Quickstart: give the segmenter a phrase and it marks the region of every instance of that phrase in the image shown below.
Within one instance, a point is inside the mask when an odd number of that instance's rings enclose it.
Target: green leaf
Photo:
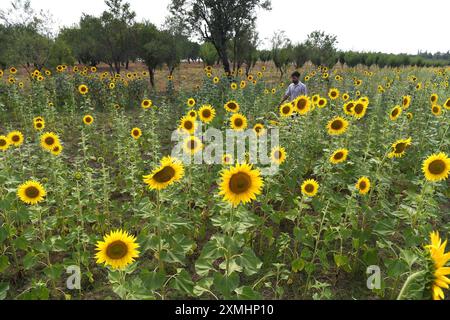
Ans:
[[[351,271],[351,268],[349,264],[349,261],[348,257],[344,255],[334,254],[334,261],[337,267],[340,268],[341,268],[346,271],[349,272]]]
[[[152,272],[146,269],[144,269],[140,275],[140,277],[145,286],[148,290],[153,291],[162,288],[166,279],[166,274],[164,271]]]
[[[193,288],[194,290],[194,283],[191,278],[187,271],[182,269],[178,269],[178,273],[177,276],[175,276],[171,282],[172,287],[175,289],[180,290],[190,295],[194,295]]]
[[[294,260],[293,260],[291,264],[292,270],[294,272],[299,272],[303,270],[305,266],[305,260],[299,258]]]
[[[248,248],[244,248],[243,254],[239,257],[237,259],[237,264],[244,268],[244,273],[248,276],[250,276],[256,274],[260,269],[262,265],[262,261],[256,256],[252,249]]]
[[[0,285],[0,300],[4,300],[6,298],[8,290],[9,290],[9,284],[4,282],[1,282]]]
[[[1,273],[6,270],[10,263],[9,264],[9,260],[7,256],[6,255],[2,255],[1,257],[0,255],[0,273]]]
[[[1,228],[0,226],[0,244],[2,244],[8,237],[8,232],[6,228],[2,226]]]
[[[233,273],[228,276],[224,275],[220,273],[215,273],[214,276],[214,285],[217,290],[226,298],[224,299],[228,299],[231,297],[231,293],[239,286],[239,276],[237,273]]]
[[[236,289],[235,292],[237,293],[238,299],[243,300],[262,300],[262,295],[254,290],[249,286],[244,286]]]
[[[23,259],[23,264],[26,270],[28,270],[32,268],[37,262],[38,261],[38,257],[31,252],[30,252],[26,254]]]

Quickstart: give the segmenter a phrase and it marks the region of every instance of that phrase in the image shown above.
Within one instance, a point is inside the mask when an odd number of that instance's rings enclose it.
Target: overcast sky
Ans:
[[[258,17],[257,26],[261,39],[268,39],[277,30],[284,30],[289,38],[294,42],[300,42],[305,40],[307,34],[318,29],[337,35],[339,43],[338,48],[344,50],[377,51],[392,53],[415,53],[419,50],[425,50],[433,52],[450,50],[450,27],[448,15],[450,8],[450,0],[326,0],[272,0],[272,11],[259,13]],[[46,9],[52,13],[58,25],[70,25],[77,22],[82,13],[95,14],[100,14],[106,7],[103,0],[31,0],[32,6],[36,9]],[[167,14],[167,6],[171,0],[127,0],[131,3],[132,9],[136,11],[138,20],[147,19],[157,25],[161,25],[164,21]],[[0,8],[8,7],[10,0],[0,0]]]

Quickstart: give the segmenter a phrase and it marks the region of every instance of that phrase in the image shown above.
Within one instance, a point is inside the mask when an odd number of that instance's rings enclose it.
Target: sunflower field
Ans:
[[[0,73],[0,299],[266,299],[445,299],[450,282],[450,253],[445,251],[450,228],[449,177],[450,168],[449,129],[450,110],[449,68],[350,68],[337,65],[332,69],[308,65],[299,70],[309,93],[285,104],[278,105],[289,83],[280,83],[272,75],[276,67],[259,65],[247,76],[243,70],[226,76],[220,68],[207,67],[197,75],[198,84],[186,79],[181,86],[176,73],[167,79],[164,91],[150,90],[146,71],[111,76],[94,68],[58,66],[55,70],[42,70],[23,76],[13,67]],[[200,153],[207,145],[200,129],[209,127],[238,131],[251,130],[259,137],[274,128],[279,129],[279,144],[269,150],[271,161],[280,167],[275,175],[262,175],[258,164],[248,159],[239,162],[234,154],[223,154],[221,164],[190,164],[172,156],[172,133],[177,130],[185,135],[184,152],[190,156]]]

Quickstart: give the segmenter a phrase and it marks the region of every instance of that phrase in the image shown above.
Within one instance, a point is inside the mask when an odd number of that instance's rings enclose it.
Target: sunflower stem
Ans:
[[[412,281],[425,273],[425,271],[421,270],[410,275],[405,282],[398,296],[397,295],[397,300],[403,300],[406,290]]]

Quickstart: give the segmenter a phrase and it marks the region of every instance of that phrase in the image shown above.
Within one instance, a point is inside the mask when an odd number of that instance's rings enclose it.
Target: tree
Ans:
[[[214,45],[209,42],[205,42],[200,46],[199,55],[200,57],[206,65],[210,65],[211,66],[215,64],[215,63],[218,59],[218,55]]]
[[[293,59],[295,63],[295,67],[297,68],[301,68],[306,62],[310,60],[310,53],[309,48],[303,43],[302,43],[295,45],[293,48],[292,55],[293,53]]]
[[[272,48],[271,54],[274,63],[276,67],[280,73],[280,80],[287,71],[287,66],[291,63],[292,59],[292,46],[290,40],[286,36],[284,31],[275,32],[271,40]]]
[[[337,37],[334,35],[330,35],[326,34],[322,31],[314,31],[308,35],[305,45],[310,52],[310,57],[312,62],[317,65],[323,65],[328,67],[332,67],[336,63],[337,59],[337,52],[336,47],[337,43]]]
[[[177,21],[183,21],[185,26],[200,36],[205,41],[209,42],[214,45],[226,73],[230,74],[230,68],[229,55],[227,49],[227,45],[229,41],[240,35],[242,31],[254,26],[256,18],[256,9],[261,8],[267,10],[271,10],[271,4],[270,0],[230,0],[226,1],[220,0],[172,0],[169,7],[173,18]]]

